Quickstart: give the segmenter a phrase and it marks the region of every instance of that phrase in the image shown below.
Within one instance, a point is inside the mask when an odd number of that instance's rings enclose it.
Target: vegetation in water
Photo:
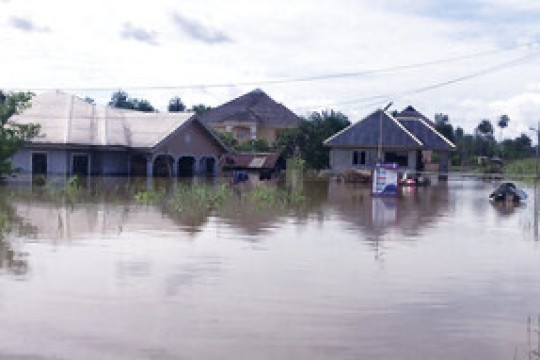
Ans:
[[[258,209],[271,208],[279,208],[284,209],[284,208],[300,206],[304,203],[305,197],[298,192],[283,190],[275,187],[261,186],[256,188],[247,194],[247,200]]]
[[[537,162],[535,158],[525,158],[527,159],[516,160],[509,163],[505,166],[505,172],[509,174],[516,175],[535,175],[536,171]]]

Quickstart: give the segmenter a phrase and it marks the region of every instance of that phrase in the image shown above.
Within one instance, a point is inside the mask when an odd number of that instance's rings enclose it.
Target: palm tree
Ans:
[[[500,141],[502,141],[502,135],[503,129],[507,127],[510,120],[509,116],[505,114],[500,116],[498,121],[497,124],[500,129]]]

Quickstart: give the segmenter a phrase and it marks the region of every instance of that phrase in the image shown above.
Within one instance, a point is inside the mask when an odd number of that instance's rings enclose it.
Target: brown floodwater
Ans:
[[[368,187],[324,181],[301,181],[277,185],[303,193],[305,201],[284,206],[234,207],[220,210],[184,208],[178,212],[157,204],[147,205],[136,202],[125,186],[112,179],[99,191],[81,190],[66,194],[26,185],[0,187],[0,358],[31,359],[475,359],[528,359],[527,317],[534,316],[533,329],[540,310],[540,248],[535,229],[533,187],[521,184],[529,194],[529,201],[519,206],[493,205],[486,199],[497,184],[471,180],[452,179],[429,187],[404,190],[398,199],[371,198]],[[169,195],[178,184],[167,184],[163,186]],[[537,334],[533,334],[532,347],[536,346]],[[240,186],[238,194],[248,190]]]

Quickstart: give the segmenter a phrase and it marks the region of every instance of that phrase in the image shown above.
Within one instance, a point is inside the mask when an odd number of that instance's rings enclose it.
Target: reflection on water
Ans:
[[[0,189],[0,338],[0,357],[133,359],[138,358],[271,359],[290,358],[479,359],[508,359],[527,354],[526,318],[540,311],[540,290],[536,278],[540,270],[534,203],[516,206],[489,203],[486,198],[495,185],[470,180],[443,182],[430,187],[403,190],[398,198],[373,198],[367,186],[322,181],[304,182],[298,179],[272,186],[302,194],[306,200],[294,206],[251,206],[244,200],[249,187],[237,187],[231,205],[219,209],[188,207],[179,212],[161,204],[144,205],[133,200],[136,190],[165,189],[169,195],[181,184],[101,179],[98,184],[86,182],[68,191],[60,187],[5,187]],[[533,188],[525,188],[533,200]]]

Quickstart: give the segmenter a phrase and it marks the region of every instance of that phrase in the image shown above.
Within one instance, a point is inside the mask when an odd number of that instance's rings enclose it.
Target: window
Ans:
[[[355,165],[365,165],[366,163],[366,152],[364,151],[353,151],[352,158],[352,164]]]

